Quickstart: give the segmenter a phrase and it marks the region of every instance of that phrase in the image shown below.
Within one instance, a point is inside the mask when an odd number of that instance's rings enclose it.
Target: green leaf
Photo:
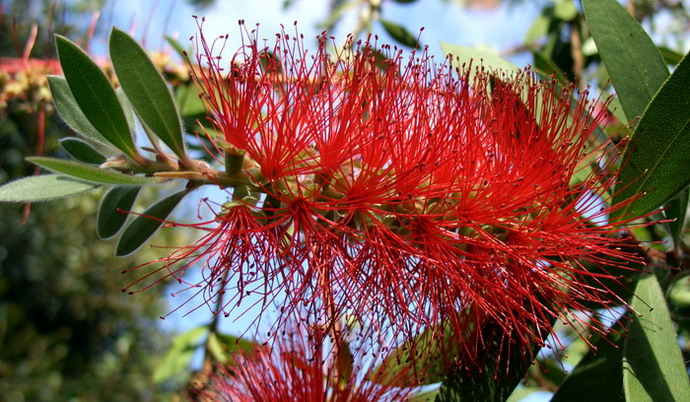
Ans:
[[[165,39],[175,51],[181,59],[186,59],[187,56],[184,48],[180,42],[171,36],[167,35],[163,35]]]
[[[112,238],[121,230],[128,216],[126,212],[132,208],[141,187],[131,186],[117,186],[111,188],[103,197],[98,210],[97,227],[97,232],[100,239],[105,240]]]
[[[59,175],[41,175],[39,176],[32,176],[23,178],[7,183],[0,187],[0,202],[6,202],[15,203],[46,201],[54,199],[76,195],[92,190],[99,186],[75,180],[71,178]]]
[[[662,46],[658,46],[657,49],[664,60],[668,64],[672,65],[676,65],[683,59],[683,54]]]
[[[134,112],[131,104],[124,91],[121,87],[115,88],[116,95],[121,106],[127,122],[132,138],[137,138],[135,137],[136,129],[136,125],[134,116]]]
[[[641,316],[635,315],[628,326],[629,334],[625,341],[623,356],[623,386],[627,400],[633,401],[646,400],[663,401],[690,400],[690,381],[678,343],[676,334],[663,293],[655,275],[646,274],[637,284],[636,297],[631,304],[631,309],[638,312]]]
[[[404,45],[409,47],[414,48],[418,47],[418,42],[417,38],[404,28],[400,25],[391,21],[381,19],[380,21],[384,28],[387,33],[394,39],[400,43]]]
[[[642,115],[647,105],[669,74],[667,67],[653,42],[633,17],[615,0],[583,0],[584,13],[602,60],[609,74],[613,85],[620,99],[628,121],[632,122]]]
[[[690,85],[690,57],[686,55],[673,73],[659,90],[645,111],[635,130],[623,156],[623,164],[619,178],[619,189],[614,196],[613,203],[619,203],[639,194],[643,195],[617,211],[614,217],[627,215],[638,216],[651,211],[667,202],[690,184],[690,139],[690,93],[687,89]]]
[[[184,190],[167,197],[153,205],[130,223],[121,236],[116,249],[116,256],[125,256],[131,254],[136,250],[157,231],[163,222],[188,192]]]
[[[671,220],[668,224],[674,242],[674,246],[677,250],[682,241],[681,237],[684,226],[685,217],[687,212],[689,189],[687,189],[682,191],[675,197],[668,202],[664,211],[666,218]]]
[[[227,366],[236,366],[237,362],[233,355],[239,352],[252,352],[261,348],[262,346],[253,341],[226,334],[216,333],[217,338],[221,341],[224,352],[226,353],[228,357],[226,362],[222,362]]]
[[[171,93],[167,86],[165,81],[145,52],[136,41],[123,31],[113,27],[110,37],[110,56],[120,84],[142,122],[176,154],[182,159],[187,159],[183,139],[181,121]]]
[[[453,356],[457,350],[456,345],[444,340],[455,340],[451,333],[451,326],[439,324],[428,328],[411,340],[406,341],[400,346],[390,352],[373,372],[372,381],[388,386],[399,387],[408,387],[434,384],[443,381],[446,371],[446,366],[449,362],[447,356]],[[445,335],[439,341],[441,330]],[[424,357],[420,356],[420,352],[424,352]]]
[[[56,44],[62,69],[70,89],[79,107],[90,123],[105,139],[136,161],[142,161],[143,157],[138,152],[131,137],[125,116],[114,91],[107,77],[103,72],[84,51],[71,41],[64,37],[56,35]]]
[[[74,131],[88,139],[103,144],[109,144],[109,142],[96,130],[83,113],[79,107],[64,77],[56,76],[47,76],[48,82],[51,92],[56,110],[65,123]]]
[[[530,364],[526,359],[525,352],[521,347],[517,347],[512,343],[506,347],[495,344],[486,347],[488,358],[480,368],[461,369],[446,376],[436,398],[438,402],[452,402],[464,400],[469,401],[488,401],[503,402],[510,396],[523,378]],[[501,352],[510,355],[500,357]],[[505,362],[511,362],[507,368]],[[505,348],[511,349],[506,353]],[[506,375],[505,370],[510,370]]]
[[[78,161],[85,163],[99,165],[106,161],[106,157],[99,152],[86,142],[80,139],[74,138],[65,138],[59,141],[59,142],[69,155]]]
[[[623,393],[623,382],[622,367],[624,335],[620,330],[607,334],[606,338],[600,338],[575,368],[571,374],[567,376],[553,397],[552,402],[561,402],[591,400],[598,400],[615,402],[625,400]]]
[[[572,21],[577,17],[578,13],[577,7],[575,5],[572,0],[558,0],[554,8],[554,16],[564,21]]]
[[[516,65],[504,59],[495,53],[490,51],[457,45],[449,44],[442,41],[441,47],[444,54],[449,54],[453,56],[452,62],[454,66],[460,68],[464,64],[468,65],[471,61],[474,71],[480,65],[495,70],[501,70],[511,72],[515,72],[520,70]],[[476,74],[473,70],[470,79]]]
[[[129,175],[112,170],[82,164],[77,162],[54,158],[42,157],[27,157],[26,160],[37,165],[49,170],[64,174],[83,180],[96,183],[109,184],[132,185],[140,185],[160,183],[165,180],[155,177],[148,177]]]
[[[191,372],[190,363],[195,352],[201,345],[200,339],[208,332],[208,326],[201,326],[185,332],[175,337],[169,350],[167,351],[162,360],[156,367],[153,373],[153,381],[156,383],[161,383],[171,379],[180,377],[182,374]]]

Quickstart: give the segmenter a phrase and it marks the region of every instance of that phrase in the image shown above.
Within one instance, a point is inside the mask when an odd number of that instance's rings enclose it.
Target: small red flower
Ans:
[[[554,81],[542,82],[528,71],[499,75],[437,63],[424,51],[412,53],[407,60],[401,51],[367,41],[332,56],[326,51],[327,37],[321,36],[315,54],[304,50],[301,38],[279,33],[273,46],[261,48],[257,32],[243,34],[244,45],[226,65],[213,51],[218,46],[199,35],[199,69],[194,70],[214,126],[222,133],[215,146],[226,150],[226,182],[237,186],[233,203],[220,209],[206,236],[166,258],[164,268],[178,279],[200,261],[205,281],[195,285],[210,303],[222,294],[230,295],[221,305],[226,312],[241,304],[244,293],[253,292],[263,296],[264,309],[273,304],[286,317],[299,310],[317,311],[313,322],[327,322],[333,329],[348,316],[370,330],[365,334],[397,340],[412,339],[427,329],[459,346],[459,358],[473,360],[496,339],[523,347],[544,342],[554,321],[566,310],[588,311],[593,302],[604,307],[620,302],[603,283],[618,280],[621,271],[640,261],[619,236],[618,226],[635,218],[607,219],[618,206],[610,207],[615,146],[592,140],[592,134],[603,115],[594,111],[586,93],[576,96],[571,88],[560,88]],[[581,329],[597,328],[596,319],[570,322]],[[501,329],[494,338],[485,333],[488,327]],[[437,328],[452,328],[450,336]],[[183,267],[172,270],[169,266],[179,262]]]
[[[375,360],[370,356],[353,358],[343,342],[340,353],[333,353],[332,347],[322,340],[325,335],[322,331],[301,329],[290,322],[287,326],[289,332],[277,338],[271,348],[267,347],[259,348],[251,352],[238,352],[233,356],[234,364],[226,367],[221,367],[211,379],[201,396],[206,400],[221,401],[284,401],[317,402],[327,401],[338,402],[404,401],[417,391],[414,387],[400,388],[381,385],[382,377],[374,374]]]

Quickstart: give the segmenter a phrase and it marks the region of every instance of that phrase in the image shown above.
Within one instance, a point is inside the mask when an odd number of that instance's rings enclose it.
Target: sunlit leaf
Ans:
[[[165,180],[155,177],[135,176],[121,173],[116,171],[83,164],[77,162],[54,158],[42,157],[27,157],[26,160],[37,165],[49,170],[71,176],[79,179],[96,183],[108,184],[137,185],[160,183]]]
[[[65,123],[74,131],[88,139],[103,144],[109,144],[109,142],[96,130],[83,113],[79,107],[64,77],[56,76],[48,76],[47,78],[54,104],[58,113]]]
[[[618,203],[640,194],[643,195],[617,211],[614,217],[629,214],[638,216],[651,211],[667,202],[690,184],[690,112],[690,93],[687,89],[690,85],[690,58],[686,55],[673,73],[659,90],[645,111],[635,130],[623,156],[623,164],[620,174],[617,192],[612,202]]]
[[[117,147],[127,155],[138,161],[143,159],[139,154],[133,142],[125,116],[114,91],[108,79],[103,72],[87,54],[75,44],[66,38],[56,34],[56,44],[62,69],[72,94],[83,114],[94,128],[110,143]]]
[[[156,367],[153,373],[153,381],[157,383],[161,383],[176,377],[178,377],[186,372],[191,372],[191,361],[195,352],[201,345],[201,338],[209,331],[207,326],[197,327],[178,335],[174,338],[171,346],[164,356],[162,360]]]
[[[610,76],[611,81],[616,90],[628,120],[632,122],[642,115],[648,103],[654,96],[669,74],[668,69],[653,42],[639,24],[617,0],[583,0],[583,6],[586,19],[602,60]]]
[[[8,202],[13,203],[47,201],[53,199],[77,195],[92,190],[98,187],[97,185],[76,180],[65,176],[48,174],[50,175],[31,176],[23,178],[7,183],[0,187],[0,202]]]
[[[181,158],[186,158],[180,118],[171,93],[162,76],[144,50],[139,46],[137,42],[123,31],[113,27],[110,37],[110,55],[113,65],[121,86],[142,122],[177,155]]]
[[[672,401],[690,400],[690,383],[684,361],[677,340],[677,336],[666,303],[664,296],[656,276],[647,274],[639,281],[635,292],[637,296],[631,304],[631,309],[638,312],[639,316],[635,314],[628,327],[629,335],[625,340],[623,356],[623,384],[626,400],[633,401],[643,400]]]

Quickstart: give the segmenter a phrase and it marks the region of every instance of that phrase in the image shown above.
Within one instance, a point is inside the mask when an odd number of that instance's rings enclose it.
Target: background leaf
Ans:
[[[186,159],[181,121],[171,93],[168,89],[165,81],[145,52],[130,35],[114,27],[110,36],[110,56],[121,86],[142,122],[176,154],[181,158]]]
[[[84,51],[71,41],[64,37],[56,34],[56,44],[62,69],[72,94],[83,114],[97,131],[112,144],[136,161],[140,161],[144,158],[139,154],[133,142],[125,116],[115,93],[108,79],[103,72]]]
[[[631,304],[631,309],[638,312],[639,316],[635,314],[628,327],[629,335],[625,340],[623,364],[623,383],[626,399],[631,401],[644,400],[671,401],[690,400],[690,383],[682,355],[678,347],[676,334],[664,296],[655,275],[644,273],[636,288],[636,297]]]
[[[27,157],[26,160],[46,169],[54,171],[80,179],[92,182],[106,184],[139,185],[160,183],[165,180],[155,177],[149,177],[129,175],[112,170],[82,164],[77,162],[54,158],[42,157]]]
[[[169,380],[189,370],[192,358],[195,352],[201,345],[201,339],[208,331],[208,326],[200,326],[192,329],[176,336],[173,341],[171,346],[164,356],[162,360],[153,373],[153,378],[154,382],[159,383]]]
[[[128,216],[127,212],[121,212],[117,210],[130,211],[140,190],[140,187],[130,186],[117,186],[109,189],[102,199],[98,210],[97,227],[97,232],[100,239],[106,240],[115,236],[122,228]]]
[[[631,198],[639,194],[643,195],[616,212],[615,216],[622,216],[628,213],[639,216],[651,211],[667,202],[690,184],[690,139],[690,93],[687,89],[690,85],[690,58],[686,55],[673,73],[663,85],[649,105],[635,130],[623,156],[623,164],[619,179],[620,190],[613,197],[614,204]]]
[[[418,42],[417,38],[408,31],[402,26],[394,22],[386,20],[380,20],[386,32],[394,39],[400,43],[406,46],[413,48],[418,47]]]
[[[619,97],[628,121],[632,122],[643,114],[646,106],[669,75],[667,67],[653,42],[635,19],[628,13],[626,9],[615,0],[583,0],[584,13],[591,32],[602,60]]]
[[[499,55],[490,51],[441,42],[441,47],[444,54],[451,54],[453,57],[452,61],[454,66],[460,67],[464,64],[468,64],[472,62],[473,69],[471,77],[476,73],[474,70],[481,65],[494,70],[516,71],[520,70],[516,65],[506,60]]]
[[[125,256],[130,254],[137,250],[141,245],[153,235],[163,223],[163,222],[188,192],[184,190],[167,197],[150,207],[128,225],[121,237],[117,245],[116,252],[116,256]]]
[[[30,202],[45,201],[80,194],[94,189],[99,186],[75,180],[71,178],[59,175],[41,175],[22,178],[8,183],[0,187],[0,202]]]

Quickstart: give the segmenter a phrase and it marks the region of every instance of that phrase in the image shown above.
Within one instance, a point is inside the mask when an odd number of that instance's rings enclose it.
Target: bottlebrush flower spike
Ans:
[[[398,388],[379,384],[373,373],[373,359],[360,357],[354,358],[346,348],[339,354],[333,352],[327,342],[322,342],[326,334],[318,330],[300,329],[291,321],[287,326],[288,332],[276,339],[272,347],[259,348],[251,352],[236,352],[233,357],[233,365],[226,367],[221,367],[201,394],[202,400],[225,401],[291,401],[318,402],[325,401],[340,402],[401,401],[406,400],[418,390],[414,388]],[[346,343],[340,342],[344,349]]]
[[[551,331],[552,322],[565,310],[587,311],[592,302],[605,307],[622,302],[603,283],[617,281],[622,271],[641,260],[619,235],[617,227],[637,217],[626,216],[611,222],[610,192],[615,181],[615,145],[595,143],[591,136],[603,114],[594,110],[585,93],[575,96],[572,88],[561,88],[554,82],[540,82],[529,70],[499,77],[479,70],[471,79],[470,67],[455,69],[447,63],[438,64],[422,50],[405,57],[401,51],[366,41],[331,57],[325,50],[329,40],[323,35],[313,55],[304,50],[301,37],[278,33],[273,47],[260,47],[259,33],[243,31],[243,46],[227,63],[215,53],[219,43],[198,35],[199,66],[194,72],[214,125],[222,135],[214,144],[225,152],[226,177],[219,176],[219,186],[238,185],[232,203],[217,209],[215,222],[191,225],[209,231],[201,240],[164,258],[162,269],[180,281],[201,260],[204,280],[190,287],[202,293],[213,311],[229,313],[248,291],[262,295],[264,310],[274,305],[282,314],[276,329],[293,313],[302,309],[321,312],[313,320],[335,330],[346,316],[368,328],[364,336],[381,336],[394,342],[414,338],[426,329],[455,345],[453,357],[473,360],[494,343],[524,346],[542,344]],[[583,331],[599,326],[593,317],[574,315],[570,324]],[[248,188],[261,196],[245,197]]]

